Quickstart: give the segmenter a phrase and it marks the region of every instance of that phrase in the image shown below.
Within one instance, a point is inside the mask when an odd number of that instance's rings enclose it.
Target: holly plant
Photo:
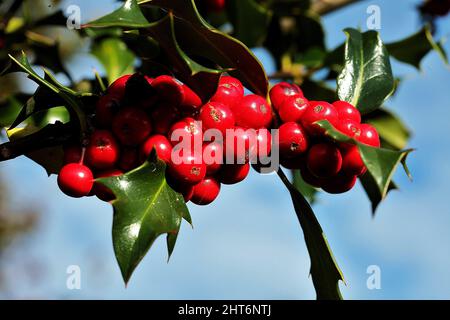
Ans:
[[[23,155],[41,165],[49,175],[56,174],[60,190],[71,197],[95,196],[110,203],[113,209],[112,239],[115,253],[125,284],[159,235],[166,237],[169,256],[173,253],[181,223],[193,223],[186,202],[207,206],[219,196],[221,185],[238,183],[245,179],[252,167],[257,173],[276,172],[289,195],[302,230],[311,262],[311,277],[318,299],[342,299],[338,284],[345,280],[312,207],[318,191],[337,195],[350,191],[359,179],[367,194],[374,213],[378,206],[397,185],[392,177],[398,168],[411,177],[405,161],[412,150],[408,146],[410,131],[400,118],[389,109],[387,101],[396,91],[401,80],[392,73],[391,59],[420,68],[421,60],[433,50],[448,62],[441,43],[432,36],[435,28],[426,22],[416,33],[395,42],[384,43],[377,31],[348,28],[342,32],[342,44],[334,48],[326,48],[321,17],[356,1],[259,0],[125,0],[118,9],[102,17],[84,24],[74,31],[80,38],[89,40],[89,52],[105,68],[103,76],[94,71],[90,77],[76,82],[66,70],[59,43],[42,30],[65,27],[68,20],[59,9],[37,17],[27,14],[32,3],[27,1],[8,1],[0,7],[0,64],[3,68],[0,107],[0,124],[5,130],[4,142],[0,147],[0,161],[10,160]],[[13,80],[11,73],[24,73],[37,87],[33,94],[8,89],[3,83]],[[250,48],[264,47],[276,61],[277,71],[269,76]]]

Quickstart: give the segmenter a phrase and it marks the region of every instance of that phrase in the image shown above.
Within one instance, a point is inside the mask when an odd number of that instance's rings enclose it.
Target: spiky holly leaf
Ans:
[[[344,67],[337,79],[337,91],[339,98],[352,104],[358,108],[363,114],[368,113],[380,107],[382,104],[394,91],[395,83],[390,64],[389,55],[386,48],[380,38],[378,32],[372,30],[362,33],[355,29],[344,29],[347,36],[345,48],[345,58]]]
[[[152,156],[153,160],[147,161],[141,166],[121,176],[97,179],[98,182],[104,185],[114,193],[116,199],[111,202],[114,209],[113,227],[112,231],[114,250],[124,281],[128,282],[133,272],[157,238],[164,233],[168,235],[167,241],[169,254],[172,253],[180,226],[183,217],[190,221],[189,213],[182,195],[174,191],[167,183],[165,177],[166,164]]]

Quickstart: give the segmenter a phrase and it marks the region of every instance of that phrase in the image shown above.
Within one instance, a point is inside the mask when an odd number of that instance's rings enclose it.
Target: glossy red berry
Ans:
[[[250,145],[250,160],[252,160],[254,155],[261,159],[266,157],[270,155],[272,147],[272,136],[270,132],[270,131],[265,128],[261,128],[261,129],[256,130],[257,137],[257,143],[252,145]]]
[[[342,157],[339,149],[335,146],[329,143],[320,143],[312,146],[309,150],[307,156],[307,166],[311,173],[320,178],[335,176],[341,169],[342,165]]]
[[[361,133],[359,139],[358,139],[360,142],[370,146],[376,147],[380,147],[380,139],[377,131],[374,127],[369,124],[362,124],[360,125]]]
[[[169,174],[175,179],[180,181],[180,183],[190,185],[194,185],[198,183],[203,180],[206,175],[206,166],[202,159],[201,155],[192,154],[185,152],[180,156],[173,156],[172,161],[169,165]]]
[[[358,147],[354,145],[350,145],[346,147],[341,149],[342,159],[342,166],[341,171],[349,175],[355,175],[360,176],[366,172],[366,167],[360,155]]]
[[[203,134],[202,130],[201,123],[197,122],[194,118],[186,117],[172,125],[171,129],[170,129],[168,137],[174,147],[181,142],[190,140],[191,148],[193,148],[197,142],[201,144],[203,140]]]
[[[225,8],[225,0],[206,0],[206,7],[208,11],[213,12],[220,12],[224,10]]]
[[[224,184],[230,185],[238,183],[244,180],[248,175],[250,169],[250,165],[251,164],[248,163],[244,164],[227,164],[223,166],[222,167],[217,176],[219,181]]]
[[[108,94],[113,96],[117,98],[118,100],[122,100],[124,98],[125,94],[126,84],[129,79],[132,75],[125,75],[115,80],[109,87],[107,91]]]
[[[179,111],[173,106],[167,103],[163,102],[153,109],[150,114],[152,122],[152,127],[154,132],[158,134],[164,134],[164,135],[168,133],[172,125],[179,117]]]
[[[361,115],[360,113],[354,106],[347,102],[343,101],[337,101],[333,102],[333,104],[338,114],[340,119],[348,119],[353,121],[357,123],[361,123]]]
[[[216,199],[219,194],[220,190],[220,183],[213,178],[207,177],[199,183],[193,187],[193,192],[192,196],[190,200],[195,204],[200,205],[207,205],[211,203]]]
[[[322,189],[327,192],[333,194],[337,194],[344,193],[352,189],[356,183],[357,178],[355,175],[351,175],[339,173],[339,174],[334,177],[326,179],[323,179],[322,183],[321,184]]]
[[[256,129],[247,129],[240,127],[235,127],[234,130],[228,132],[225,141],[225,154],[227,163],[233,160],[237,163],[243,163],[247,162],[252,159],[256,156],[258,139],[257,137],[258,135]]]
[[[63,166],[59,173],[57,181],[59,187],[66,195],[77,198],[87,196],[90,192],[93,186],[93,175],[91,170],[87,166],[77,163],[70,163],[64,166]]]
[[[110,128],[111,126],[114,115],[117,113],[120,107],[120,100],[116,96],[112,95],[103,95],[98,101],[96,105],[95,118],[96,123],[99,127],[104,128]]]
[[[193,194],[193,186],[195,185],[189,184],[188,184],[183,181],[178,180],[170,175],[171,174],[166,174],[166,181],[171,188],[175,191],[183,195],[184,200],[185,202],[189,202]]]
[[[207,169],[207,175],[211,175],[219,171],[222,166],[223,162],[223,147],[221,143],[215,142],[205,143],[203,146],[203,159],[206,165]]]
[[[115,195],[112,191],[102,184],[98,182],[94,182],[93,190],[92,190],[95,195],[101,200],[107,202],[112,200],[115,199]],[[120,176],[124,173],[121,171],[116,169],[112,169],[112,170],[103,171],[96,174],[96,178],[104,178],[118,176]]]
[[[202,123],[203,130],[216,129],[220,131],[224,135],[226,134],[226,130],[234,127],[235,123],[235,119],[233,114],[230,108],[222,103],[216,102],[209,102],[202,107],[199,115],[199,119]]]
[[[298,94],[296,95],[286,97],[284,101],[281,105],[278,111],[280,117],[283,122],[289,122],[291,121],[296,122],[300,122],[304,113],[309,105],[308,101],[301,95]]]
[[[270,98],[272,105],[275,110],[279,110],[285,99],[290,96],[298,95],[303,96],[303,92],[302,91],[297,85],[288,83],[286,82],[281,82],[272,87],[270,91]]]
[[[180,106],[184,99],[184,93],[183,84],[179,81],[173,77],[166,75],[162,75],[157,77],[152,81],[151,85],[156,91],[161,101],[165,101],[175,106]]]
[[[122,144],[128,146],[135,146],[140,144],[148,137],[151,132],[152,128],[151,121],[147,115],[146,112],[141,109],[136,108],[132,107],[127,107],[127,108],[120,110],[114,118],[112,128],[114,133],[120,142]]]
[[[340,119],[336,125],[336,129],[337,129],[347,136],[352,138],[359,139],[361,132],[360,124],[350,119]]]
[[[64,152],[63,161],[64,164],[73,163],[79,163],[81,162],[82,154],[82,149],[80,146],[76,145],[69,145],[64,147],[63,152]]]
[[[143,144],[141,148],[142,159],[147,159],[153,149],[155,149],[158,157],[160,159],[166,163],[168,163],[171,161],[172,149],[172,145],[168,139],[163,135],[153,135],[148,138]]]
[[[244,88],[242,84],[238,79],[228,76],[222,76],[220,79],[218,89],[214,95],[211,99],[211,101],[221,103],[227,106],[232,110],[236,107],[239,102],[244,95]]]
[[[323,101],[310,101],[309,106],[302,116],[301,123],[304,128],[310,135],[314,136],[318,136],[323,135],[324,131],[316,122],[322,120],[326,120],[332,125],[336,127],[339,119],[338,114],[333,105]]]
[[[301,125],[295,122],[286,122],[279,127],[279,151],[280,157],[285,158],[293,158],[298,156],[302,154],[307,150],[309,145],[307,136],[305,130],[301,126]]]
[[[134,148],[129,147],[127,148],[122,148],[120,157],[118,165],[119,168],[125,172],[127,172],[139,166],[144,161],[141,161],[139,156],[138,154],[138,150]]]
[[[308,169],[306,161],[303,159],[304,160],[300,162],[300,171],[302,179],[308,184],[316,188],[320,188],[321,187],[322,179],[316,176]]]
[[[188,111],[193,111],[199,109],[202,105],[202,101],[200,97],[191,89],[186,85],[182,83],[183,97],[180,109]]]
[[[233,110],[235,118],[236,125],[246,128],[252,128],[256,129],[263,128],[268,128],[272,121],[272,110],[270,106],[264,98],[260,96],[252,94],[253,95],[248,95],[242,98],[237,106]]]
[[[97,130],[92,133],[89,144],[86,149],[85,154],[86,161],[90,167],[101,170],[105,170],[114,167],[119,158],[119,147],[112,133],[106,130]]]

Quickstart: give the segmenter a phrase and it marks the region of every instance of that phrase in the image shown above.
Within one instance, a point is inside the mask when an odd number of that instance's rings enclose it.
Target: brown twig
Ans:
[[[342,8],[349,5],[363,0],[315,0],[311,3],[311,6],[310,10],[315,13],[319,15],[325,15],[334,11]]]

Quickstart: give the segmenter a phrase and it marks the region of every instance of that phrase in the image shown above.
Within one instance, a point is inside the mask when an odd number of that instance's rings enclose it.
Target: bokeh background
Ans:
[[[22,156],[14,161],[0,163],[0,172],[9,189],[7,194],[1,191],[11,211],[36,211],[40,213],[36,227],[24,237],[19,238],[0,254],[0,298],[101,299],[314,299],[315,295],[309,273],[309,260],[301,231],[295,216],[289,196],[276,176],[251,174],[242,184],[224,187],[218,200],[208,207],[189,205],[194,223],[194,229],[184,223],[173,256],[168,264],[164,238],[160,238],[135,272],[127,288],[123,284],[113,251],[111,239],[112,207],[93,198],[73,199],[64,196],[58,189],[55,176],[48,178],[44,170]],[[371,216],[370,204],[361,186],[342,196],[320,195],[315,210],[346,279],[346,285],[340,285],[346,299],[450,299],[450,186],[448,181],[450,177],[450,71],[436,53],[430,53],[423,62],[421,72],[403,64],[393,62],[394,73],[405,79],[396,95],[388,102],[388,106],[402,117],[414,133],[410,145],[418,150],[407,159],[415,181],[411,184],[399,169],[396,179],[402,190],[390,193],[386,201],[381,204],[375,217]],[[332,48],[344,41],[343,29],[347,27],[366,29],[367,7],[373,3],[381,7],[381,35],[385,43],[401,39],[420,29],[420,20],[416,8],[420,1],[414,0],[393,1],[379,0],[359,3],[326,16],[323,21],[327,34],[327,47]],[[78,46],[66,66],[75,80],[92,75],[92,67],[102,72],[99,62],[87,54],[87,47]],[[83,22],[101,16],[120,5],[113,1],[66,0],[61,3],[62,8],[74,3],[80,6]],[[68,290],[66,286],[68,265],[78,265],[81,269],[81,290]],[[381,289],[369,290],[366,284],[368,276],[367,267],[377,265],[381,271]],[[270,56],[262,50],[255,49],[269,74],[275,70]],[[438,21],[438,38],[450,35],[449,18]],[[448,42],[444,47],[450,52]]]

